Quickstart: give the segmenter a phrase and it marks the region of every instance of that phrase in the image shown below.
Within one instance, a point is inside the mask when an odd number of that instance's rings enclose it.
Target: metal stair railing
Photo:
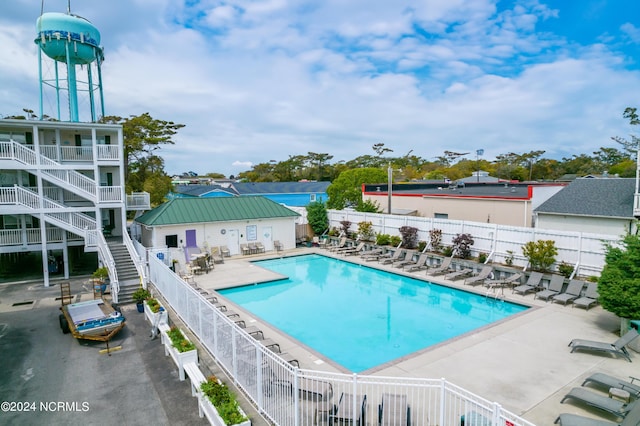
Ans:
[[[133,245],[133,243],[127,232],[124,232],[122,238],[125,246],[129,254],[135,265],[136,269],[138,273],[141,278],[142,282],[146,283],[147,281],[145,266],[145,261],[139,256],[137,251]]]
[[[69,208],[34,192],[15,185],[13,188],[3,188],[0,197],[3,201],[13,198],[13,204],[18,204],[33,209],[41,209],[40,203],[42,200],[42,208],[48,210],[64,210]],[[85,214],[78,212],[71,212],[67,211],[53,212],[45,212],[45,219],[50,219],[51,222],[60,227],[84,237],[86,236],[86,230],[96,229],[97,225],[95,219]]]
[[[93,230],[87,230],[88,240],[95,241],[99,257],[102,263],[108,270],[111,289],[111,295],[113,303],[118,303],[118,297],[120,289],[116,265],[109,247],[103,234],[94,228]]]
[[[79,193],[90,200],[95,202],[97,199],[96,183],[90,178],[74,170],[65,169],[61,169],[61,164],[15,141],[9,142],[0,142],[0,158],[4,158],[16,160],[27,165],[38,165],[38,156],[40,160],[41,171],[44,176],[49,178],[57,183],[73,187]]]

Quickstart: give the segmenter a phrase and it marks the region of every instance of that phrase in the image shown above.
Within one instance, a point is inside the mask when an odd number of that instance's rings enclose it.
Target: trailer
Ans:
[[[125,319],[119,310],[114,309],[110,304],[101,298],[75,303],[64,303],[71,298],[63,296],[62,299],[61,313],[59,317],[60,326],[64,334],[71,333],[74,338],[81,339],[99,341],[105,342],[107,346],[107,351],[109,354],[109,340],[125,327]]]

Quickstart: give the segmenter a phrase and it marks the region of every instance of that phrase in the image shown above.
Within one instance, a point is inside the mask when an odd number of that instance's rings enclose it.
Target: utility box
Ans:
[[[640,353],[640,337],[638,337],[628,344],[628,347],[635,351],[636,352]],[[630,321],[630,327],[636,329],[640,334],[640,320],[634,320]]]

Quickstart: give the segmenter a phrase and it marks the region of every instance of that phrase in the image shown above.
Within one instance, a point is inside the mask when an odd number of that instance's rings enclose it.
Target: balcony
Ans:
[[[23,246],[33,244],[41,244],[42,242],[40,230],[39,228],[29,228],[25,229],[14,229],[0,230],[0,246]],[[64,236],[66,232],[66,241],[82,241],[82,237],[66,231],[60,228],[52,227],[46,227],[46,233],[47,243],[61,243],[65,241]]]
[[[126,209],[134,211],[137,210],[150,210],[150,194],[146,192],[134,192],[126,196]]]

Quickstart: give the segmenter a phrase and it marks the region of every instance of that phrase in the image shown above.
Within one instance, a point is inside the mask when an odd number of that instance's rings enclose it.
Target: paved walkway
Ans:
[[[550,425],[561,411],[601,418],[602,414],[570,403],[560,404],[560,400],[572,387],[581,385],[584,378],[594,372],[604,372],[622,378],[638,374],[639,354],[632,351],[633,364],[623,359],[583,352],[570,353],[567,343],[575,337],[611,342],[617,339],[620,323],[617,317],[599,307],[587,310],[532,299],[534,295],[521,296],[506,290],[504,294],[507,300],[529,305],[533,308],[513,318],[425,350],[369,373],[384,376],[443,378],[478,395],[501,404],[507,409],[538,425]],[[256,283],[278,279],[279,275],[249,263],[258,258],[274,257],[273,253],[257,256],[237,256],[217,265],[213,271],[195,277],[198,286],[211,291],[236,285]],[[299,359],[303,368],[340,371],[337,367],[317,353],[310,351],[285,334],[264,324],[260,324],[268,336],[279,342],[283,352],[291,353]],[[462,281],[453,282],[430,277],[430,281],[484,294],[486,290],[482,287],[463,286]],[[237,305],[231,309],[241,313],[247,324],[258,324],[257,320]],[[304,248],[278,254],[283,255],[318,252],[328,254],[325,250]],[[376,262],[366,262],[368,266],[398,272],[398,269],[380,265]],[[406,275],[427,280],[426,272],[420,271]],[[347,260],[359,262],[358,256],[349,256]]]

